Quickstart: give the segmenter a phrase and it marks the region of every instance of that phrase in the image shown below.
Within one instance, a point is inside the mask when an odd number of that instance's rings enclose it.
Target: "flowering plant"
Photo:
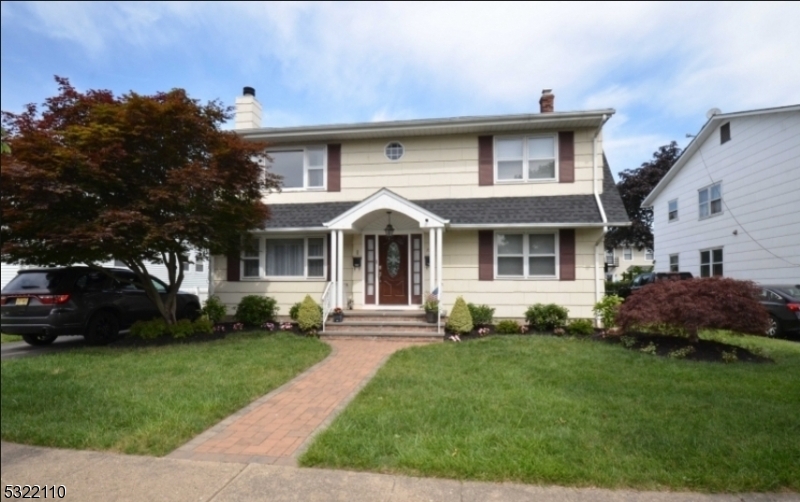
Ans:
[[[333,313],[336,314],[341,314],[343,311],[341,307],[336,307],[333,309]]]
[[[289,331],[293,330],[294,326],[293,323],[289,322],[285,322],[281,324],[280,329],[285,331]]]

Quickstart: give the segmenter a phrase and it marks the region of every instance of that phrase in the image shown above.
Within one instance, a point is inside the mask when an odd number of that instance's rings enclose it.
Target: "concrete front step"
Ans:
[[[332,339],[341,338],[374,338],[397,339],[432,340],[442,340],[443,336],[434,332],[420,332],[396,331],[392,332],[358,331],[326,331],[320,333],[320,337]]]
[[[374,320],[364,321],[354,321],[346,320],[340,323],[327,322],[325,328],[327,331],[376,331],[380,332],[395,331],[423,332],[430,331],[436,332],[436,325],[417,321],[378,321]]]

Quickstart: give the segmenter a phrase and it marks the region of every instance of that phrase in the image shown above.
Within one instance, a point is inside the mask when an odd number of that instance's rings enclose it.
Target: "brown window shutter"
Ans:
[[[492,281],[494,278],[494,232],[491,230],[482,230],[478,232],[479,244],[479,281]]]
[[[341,144],[327,144],[327,151],[328,158],[327,167],[327,191],[332,192],[337,192],[341,191]]]
[[[227,281],[232,282],[236,282],[240,281],[240,256],[238,252],[232,252],[227,255]]]
[[[559,141],[559,183],[574,183],[575,179],[574,152],[574,131],[563,131],[558,133]]]
[[[561,229],[559,235],[560,259],[560,281],[574,281],[576,278],[576,250],[575,229]]]
[[[493,185],[494,175],[493,144],[493,136],[478,136],[478,143],[479,169],[479,186],[489,186]]]

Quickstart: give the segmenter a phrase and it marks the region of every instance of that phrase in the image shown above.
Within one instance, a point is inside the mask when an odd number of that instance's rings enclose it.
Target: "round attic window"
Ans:
[[[385,149],[385,153],[387,158],[394,161],[399,159],[403,156],[404,148],[402,144],[398,142],[392,142],[387,145]]]

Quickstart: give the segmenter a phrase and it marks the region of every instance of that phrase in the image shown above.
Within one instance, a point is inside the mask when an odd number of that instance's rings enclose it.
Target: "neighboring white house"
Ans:
[[[722,276],[773,284],[800,284],[800,105],[723,114],[715,109],[709,112],[709,119],[675,164],[643,202],[642,206],[654,208],[655,271],[687,271],[696,276]]]
[[[198,260],[184,267],[184,279],[181,286],[182,291],[190,292],[199,295],[201,302],[206,299],[208,292],[209,277],[208,260]],[[21,266],[9,264],[4,262],[1,269],[0,288],[3,287],[14,278]],[[168,283],[168,273],[164,265],[148,263],[147,268],[152,275]],[[126,268],[124,264],[111,260],[101,265],[111,267],[113,266]],[[193,254],[190,259],[197,259]]]
[[[621,246],[613,249],[605,249],[606,281],[618,281],[622,279],[622,275],[628,271],[631,267],[652,267],[654,264],[654,254],[652,249],[640,249],[630,246]]]
[[[283,176],[283,192],[264,195],[272,215],[263,228],[243,236],[243,253],[213,257],[212,291],[228,306],[235,306],[245,294],[274,296],[283,314],[309,294],[327,309],[337,306],[355,310],[418,309],[428,294],[437,290],[445,311],[461,295],[466,301],[494,306],[497,318],[520,318],[533,303],[555,303],[568,307],[572,317],[593,318],[592,307],[603,295],[603,227],[631,224],[603,156],[602,127],[615,110],[554,112],[554,95],[546,89],[541,98],[539,113],[276,128],[261,126],[261,107],[252,88],[247,88],[237,101],[236,130],[244,139],[268,142],[272,171]]]

